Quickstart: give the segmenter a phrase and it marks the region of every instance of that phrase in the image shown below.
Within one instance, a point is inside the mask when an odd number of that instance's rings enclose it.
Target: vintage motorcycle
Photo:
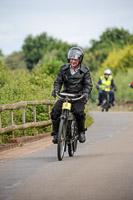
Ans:
[[[64,156],[64,151],[65,153],[67,146],[68,148],[68,153],[71,158],[77,150],[78,136],[78,129],[76,119],[72,112],[72,107],[71,105],[73,101],[76,101],[81,99],[85,96],[77,96],[73,94],[63,93],[59,93],[61,94],[56,94],[57,97],[63,101],[62,108],[62,113],[60,117],[60,121],[58,135],[57,153],[58,160],[60,161],[62,160]]]
[[[106,111],[107,112],[112,106],[112,104],[110,102],[110,91],[114,91],[115,90],[111,87],[113,86],[103,86],[102,89],[102,97],[101,110],[102,112]],[[99,87],[100,89],[100,85],[96,84],[98,89]]]
[[[101,110],[103,113],[105,109],[106,113],[111,107],[112,106],[110,102],[110,92],[112,88],[110,87],[112,86],[104,86],[103,94],[102,95],[102,99]]]

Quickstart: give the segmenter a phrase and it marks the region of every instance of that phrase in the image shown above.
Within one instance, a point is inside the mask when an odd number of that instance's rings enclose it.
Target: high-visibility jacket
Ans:
[[[111,86],[112,76],[110,75],[107,80],[104,75],[102,76],[100,76],[101,84],[99,88],[103,90],[104,90],[104,86]]]

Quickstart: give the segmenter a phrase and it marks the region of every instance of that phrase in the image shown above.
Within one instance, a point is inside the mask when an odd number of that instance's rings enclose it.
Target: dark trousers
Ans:
[[[73,102],[72,103],[72,111],[75,116],[77,123],[79,132],[83,132],[85,129],[85,115],[84,111],[85,107],[85,103],[81,100]],[[57,130],[59,125],[58,121],[59,123],[59,118],[61,115],[62,109],[62,105],[63,101],[62,100],[58,100],[55,104],[52,110],[51,114],[51,118],[54,124],[53,129],[57,129],[52,131],[59,131]]]
[[[100,103],[102,103],[103,92],[105,92],[103,90],[99,90],[99,97],[98,98]],[[111,90],[110,92],[110,102],[113,102],[114,100],[114,94]]]

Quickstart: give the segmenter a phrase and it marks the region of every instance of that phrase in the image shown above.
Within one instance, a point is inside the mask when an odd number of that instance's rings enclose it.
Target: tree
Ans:
[[[133,43],[133,35],[128,32],[129,31],[122,29],[124,28],[118,29],[120,28],[115,28],[109,29],[108,27],[104,33],[100,36],[100,40],[99,41],[91,40],[92,47],[89,50],[93,52],[93,51],[97,50],[101,50],[102,48],[105,52],[105,54],[106,54],[112,50],[114,48],[119,47],[117,48],[121,48],[123,47],[129,43]]]
[[[24,42],[24,45],[22,46],[25,57],[26,63],[27,63],[27,67],[29,70],[33,70],[32,69],[37,62],[38,62],[40,58],[41,59],[44,54],[47,53],[49,44],[51,43],[51,39],[49,39],[46,33],[43,33],[42,35],[35,37],[34,37],[31,35],[27,36],[27,37]]]
[[[4,53],[3,55],[1,48],[0,50],[0,60],[4,57]]]
[[[67,53],[70,47],[74,46],[69,44],[60,40],[54,39],[53,37],[49,37],[46,32],[45,32],[40,35],[35,37],[34,37],[31,35],[27,36],[27,37],[24,42],[24,45],[22,46],[25,57],[26,62],[27,64],[27,68],[30,70],[32,70],[39,61],[40,60],[45,56],[50,54],[53,50],[55,50],[54,53],[54,57],[55,55],[58,59],[66,62],[67,61],[66,59]]]
[[[26,69],[26,62],[25,61],[23,52],[13,52],[12,54],[7,57],[6,56],[5,62],[8,66],[9,68],[13,70],[18,69]]]
[[[87,50],[86,54],[87,53],[90,61],[90,65],[92,69],[93,70],[97,71],[99,67],[104,61],[107,57],[110,52],[114,49],[116,49],[118,50],[122,48],[126,45],[128,44],[132,44],[133,42],[133,35],[128,32],[129,31],[122,29],[124,28],[118,29],[120,28],[115,28],[109,29],[109,28],[99,37],[101,38],[97,41],[98,40],[91,40],[91,47]]]
[[[1,48],[0,51],[0,63],[1,65],[3,61],[4,62],[3,58],[4,60],[4,53],[3,55]]]
[[[57,57],[51,57],[49,58],[45,56],[45,58],[43,62],[41,64],[40,62],[38,63],[36,68],[34,69],[38,71],[39,71],[40,74],[47,74],[45,75],[50,76],[54,78],[54,80],[57,75],[59,69],[64,63],[56,58]]]
[[[115,73],[115,75],[119,72],[126,72],[129,68],[133,68],[133,44],[131,45],[127,45],[122,49],[118,50],[114,50],[111,52],[109,54],[107,58],[101,66],[100,65],[99,73],[103,73],[103,72],[106,68],[110,68],[114,75]]]

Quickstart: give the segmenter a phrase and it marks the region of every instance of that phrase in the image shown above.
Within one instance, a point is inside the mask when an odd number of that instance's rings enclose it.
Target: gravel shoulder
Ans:
[[[23,143],[23,144],[14,148],[10,149],[0,152],[0,162],[10,159],[15,158],[28,154],[33,153],[40,150],[45,148],[53,144],[52,142],[52,138],[49,134],[49,136],[45,137],[42,139],[32,142]]]

